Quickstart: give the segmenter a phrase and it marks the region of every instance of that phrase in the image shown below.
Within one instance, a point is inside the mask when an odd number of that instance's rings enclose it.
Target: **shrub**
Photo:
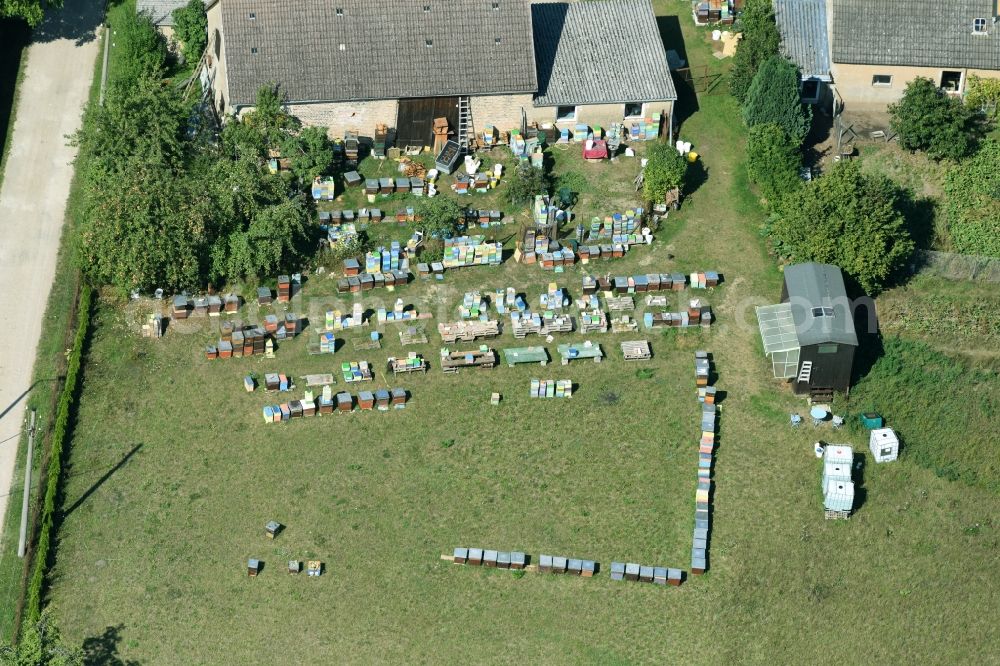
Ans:
[[[516,167],[508,185],[508,199],[512,205],[522,205],[532,202],[536,195],[549,194],[551,187],[551,178],[544,170],[522,162]]]
[[[900,145],[909,150],[925,151],[932,159],[939,160],[947,158],[958,159],[970,153],[974,146],[972,112],[957,98],[940,91],[930,79],[920,77],[908,83],[902,99],[889,107],[891,129],[898,134]]]
[[[643,194],[646,201],[662,202],[668,193],[675,188],[683,188],[688,162],[672,145],[663,141],[658,141],[650,145],[647,151],[647,163],[643,172]]]
[[[145,78],[161,76],[165,70],[168,57],[168,50],[166,40],[157,30],[148,13],[128,14],[121,22],[115,24],[113,32],[113,48],[115,52],[114,66],[109,68],[108,85],[117,83],[128,85]]]
[[[766,229],[779,252],[798,261],[815,261],[837,265],[870,293],[875,293],[885,286],[912,254],[915,246],[900,210],[901,201],[899,189],[885,176],[863,174],[858,163],[842,161],[828,174],[790,193],[781,199]]]
[[[748,0],[741,14],[739,21],[743,36],[737,47],[729,86],[731,93],[741,104],[745,102],[752,81],[762,63],[779,52],[780,36],[776,24],[771,0]]]
[[[423,199],[417,207],[417,212],[421,218],[420,226],[428,237],[433,234],[442,235],[453,232],[457,224],[465,219],[465,208],[452,198],[441,196]]]
[[[976,154],[948,171],[945,183],[945,213],[952,242],[960,253],[1000,257],[1000,142],[994,139],[985,142]]]
[[[800,145],[808,133],[811,120],[811,108],[801,103],[799,91],[799,74],[795,65],[781,57],[773,56],[764,62],[754,77],[747,94],[743,109],[743,116],[747,126],[751,128],[759,124],[770,123],[778,125],[794,142],[796,146]]]
[[[1000,79],[992,78],[983,78],[970,73],[967,80],[965,103],[969,109],[980,113],[995,121],[1000,113]]]
[[[200,60],[207,43],[207,14],[203,0],[189,0],[187,4],[173,11],[175,33],[182,46],[182,52],[187,62],[193,65]]]
[[[799,173],[801,165],[801,154],[798,146],[781,127],[771,122],[754,126],[749,131],[747,143],[747,170],[750,181],[758,186],[761,193],[772,205],[784,195],[799,188],[802,182]]]

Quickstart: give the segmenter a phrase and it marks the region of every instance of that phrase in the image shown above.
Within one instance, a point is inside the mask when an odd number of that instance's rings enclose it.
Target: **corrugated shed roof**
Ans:
[[[237,106],[253,104],[259,86],[276,82],[291,101],[352,101],[463,95],[524,93],[537,91],[529,0],[220,0],[231,102]]]
[[[829,343],[839,343],[857,346],[858,342],[855,330],[851,303],[847,296],[841,269],[832,265],[816,263],[804,263],[787,266],[784,271],[784,279],[797,335],[801,346]]]
[[[531,6],[539,85],[535,106],[542,106],[675,100],[677,96],[650,0],[604,0],[573,3],[537,3]]]
[[[173,26],[173,21],[172,12],[176,9],[183,7],[187,4],[187,0],[136,0],[136,9],[137,13],[148,12],[151,16],[154,25],[159,26]],[[210,0],[205,0],[205,4],[208,4]]]
[[[835,63],[992,69],[1000,69],[1000,24],[993,24],[995,0],[833,0],[832,32],[833,59]],[[973,23],[976,18],[986,18],[987,34],[973,34]]]
[[[782,39],[781,52],[798,66],[803,78],[819,78],[823,80],[830,80],[830,54],[827,27],[826,0],[773,0],[776,22]]]

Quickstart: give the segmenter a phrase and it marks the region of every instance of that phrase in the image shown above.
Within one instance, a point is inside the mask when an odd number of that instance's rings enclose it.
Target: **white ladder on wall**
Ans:
[[[802,361],[799,372],[797,381],[800,382],[808,383],[811,377],[812,361]]]
[[[458,114],[457,142],[460,147],[460,154],[464,154],[468,152],[469,140],[474,131],[470,106],[468,96],[459,97]]]

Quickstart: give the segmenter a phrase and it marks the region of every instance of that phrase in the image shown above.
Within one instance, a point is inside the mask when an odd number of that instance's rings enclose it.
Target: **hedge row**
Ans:
[[[68,359],[65,380],[59,399],[53,431],[47,473],[47,482],[40,519],[39,537],[35,550],[34,566],[26,592],[26,623],[36,623],[40,617],[42,594],[46,571],[50,556],[50,550],[63,465],[65,443],[68,437],[69,420],[78,388],[82,354],[89,328],[93,293],[90,287],[82,286],[77,311],[78,321],[72,348]]]

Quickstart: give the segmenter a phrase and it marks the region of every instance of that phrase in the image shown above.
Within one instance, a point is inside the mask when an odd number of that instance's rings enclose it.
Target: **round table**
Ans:
[[[819,407],[813,407],[810,411],[810,416],[814,419],[819,420],[823,420],[827,417],[828,413],[826,409]]]

